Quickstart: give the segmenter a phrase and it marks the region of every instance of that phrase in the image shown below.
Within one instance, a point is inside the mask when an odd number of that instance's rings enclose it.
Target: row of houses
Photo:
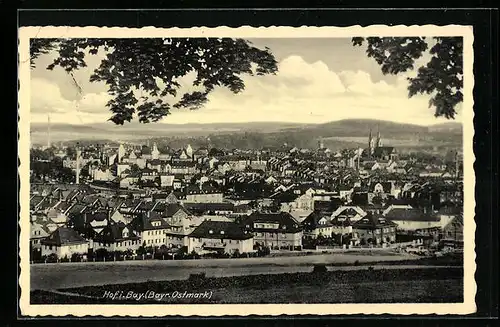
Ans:
[[[62,206],[60,202],[47,211],[45,216],[33,214],[36,218],[32,220],[31,244],[34,249],[39,249],[42,255],[56,254],[62,256],[104,248],[111,251],[137,250],[142,245],[156,247],[164,246],[174,249],[185,246],[189,251],[204,252],[209,251],[238,252],[248,252],[260,246],[275,248],[300,249],[304,237],[315,238],[322,236],[329,237],[333,234],[350,235],[350,245],[394,243],[397,231],[440,229],[446,232],[453,226],[457,229],[452,234],[456,238],[460,220],[453,215],[447,220],[436,215],[423,215],[413,208],[393,206],[378,215],[355,206],[341,206],[330,215],[315,211],[301,222],[286,212],[271,213],[267,212],[242,213],[239,217],[229,217],[228,213],[214,212],[208,215],[196,215],[190,212],[193,207],[165,200],[147,201],[127,200],[120,204],[107,202],[97,199],[93,201],[83,197],[81,202]],[[55,207],[65,210],[61,215],[54,214]]]

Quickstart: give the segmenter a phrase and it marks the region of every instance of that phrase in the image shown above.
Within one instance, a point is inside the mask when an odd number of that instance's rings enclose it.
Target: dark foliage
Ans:
[[[409,97],[424,93],[432,95],[428,107],[435,107],[435,117],[444,117],[448,119],[454,119],[456,114],[456,106],[463,101],[463,37],[434,37],[435,44],[428,50],[432,57],[426,65],[418,68],[417,76],[413,78],[408,78],[409,85],[408,87]],[[362,46],[366,40],[367,47],[366,52],[369,57],[375,59],[384,74],[398,74],[414,69],[415,61],[420,58],[429,48],[428,40],[424,37],[370,37],[366,38],[356,37],[352,39],[353,46]]]
[[[70,73],[83,67],[88,67],[85,58],[89,55],[95,55],[103,51],[106,56],[90,77],[90,82],[104,82],[108,87],[108,93],[113,97],[106,105],[112,113],[110,120],[119,125],[129,122],[137,115],[140,122],[144,123],[155,122],[170,114],[172,108],[182,108],[197,109],[208,101],[207,95],[217,87],[226,87],[234,93],[238,93],[244,90],[245,86],[241,76],[245,74],[250,75],[258,75],[273,74],[277,72],[277,62],[268,48],[262,50],[252,46],[250,42],[242,39],[220,38],[155,38],[133,39],[124,38],[113,39],[32,39],[30,45],[32,68],[39,56],[52,50],[58,52],[58,57],[46,68],[51,70],[58,66]],[[181,85],[178,79],[194,71],[196,75],[193,85],[199,90],[177,96]],[[135,90],[140,90],[141,96],[137,96]]]

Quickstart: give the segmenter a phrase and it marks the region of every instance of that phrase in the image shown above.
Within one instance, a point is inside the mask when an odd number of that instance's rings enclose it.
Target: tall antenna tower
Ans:
[[[50,114],[48,114],[47,117],[48,121],[46,122],[48,122],[47,127],[47,148],[50,148],[51,146],[51,138],[50,131],[51,133],[50,126],[51,128],[50,119]]]

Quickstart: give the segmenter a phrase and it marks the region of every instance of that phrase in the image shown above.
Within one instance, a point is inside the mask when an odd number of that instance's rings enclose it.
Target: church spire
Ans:
[[[368,142],[368,155],[370,156],[372,152],[372,130],[370,127]]]
[[[377,132],[376,147],[377,148],[381,146],[381,138],[379,124],[377,126]]]

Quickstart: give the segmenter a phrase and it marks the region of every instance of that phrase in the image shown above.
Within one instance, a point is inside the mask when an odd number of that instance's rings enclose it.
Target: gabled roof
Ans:
[[[67,216],[71,218],[75,216],[76,215],[80,214],[85,210],[87,206],[84,204],[75,203],[67,212]]]
[[[129,228],[129,233],[128,237],[124,237],[123,232],[127,225],[121,222],[115,223],[104,227],[102,231],[94,237],[95,242],[96,241],[113,243],[119,241],[132,239],[136,240],[140,238],[135,234],[131,228]]]
[[[436,215],[432,213],[427,213],[420,209],[416,208],[393,208],[388,212],[387,212],[385,216],[387,219],[401,221],[440,221],[440,218]]]
[[[84,214],[86,224],[87,223],[89,223],[93,221],[101,221],[99,222],[105,221],[109,219],[109,215],[107,211],[103,211],[101,210],[99,211],[93,212],[89,212]]]
[[[75,204],[64,201],[62,201],[58,203],[54,208],[55,209],[63,213],[64,213],[74,205]]]
[[[369,189],[370,192],[374,192],[375,188],[376,185],[380,184],[382,187],[384,192],[388,193],[391,191],[392,187],[393,186],[391,182],[387,182],[381,181],[383,182],[374,182],[370,184]]]
[[[36,196],[32,196],[30,200],[30,209],[34,210],[44,199],[44,196],[34,195]]]
[[[290,214],[285,212],[273,213],[268,213],[254,212],[244,220],[243,225],[249,225],[249,228],[255,231],[266,230],[268,229],[258,229],[254,228],[253,224],[257,222],[264,223],[268,223],[279,224],[278,229],[283,231],[295,233],[295,232],[299,232],[303,229],[296,220]]]
[[[233,211],[235,207],[233,203],[184,203],[185,208],[191,212],[194,213],[203,213],[213,211]]]
[[[319,226],[327,226],[331,225],[328,221],[328,223],[324,225],[320,225],[319,222],[322,218],[327,218],[327,221],[328,220],[327,216],[323,214],[319,211],[314,211],[306,217],[301,223],[305,230],[313,230],[317,228]]]
[[[75,244],[82,244],[88,242],[74,230],[66,227],[60,227],[52,233],[45,239],[41,241],[42,244],[49,245],[53,245],[57,246]]]
[[[369,229],[371,230],[386,227],[395,227],[398,225],[385,217],[380,215],[376,215],[368,214],[368,215],[362,218],[353,224],[353,228],[358,229]]]
[[[168,203],[166,206],[165,211],[164,211],[162,216],[166,218],[169,217],[171,217],[179,211],[182,211],[188,215],[190,214],[186,208],[181,205],[177,203]]]
[[[225,239],[238,240],[244,240],[253,238],[253,235],[244,228],[239,224],[233,222],[217,221],[203,221],[189,236],[193,238]]]
[[[357,215],[364,216],[366,215],[366,213],[361,207],[357,206],[340,206],[336,211],[332,213],[332,217],[335,217],[340,215],[355,216]]]
[[[389,155],[394,153],[395,151],[394,147],[386,146],[381,146],[383,147],[378,147],[374,149],[373,156],[376,157],[380,157]]]

